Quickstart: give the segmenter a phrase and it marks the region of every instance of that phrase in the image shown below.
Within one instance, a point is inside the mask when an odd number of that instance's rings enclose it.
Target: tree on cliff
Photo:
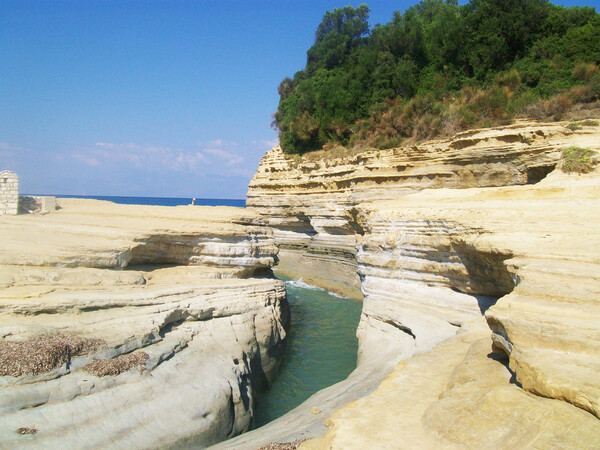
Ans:
[[[356,47],[369,32],[368,18],[370,10],[365,4],[361,4],[357,9],[350,6],[339,8],[325,14],[315,33],[315,44],[307,51],[307,67],[309,71],[322,67],[331,69],[339,65],[348,55],[352,48]]]
[[[600,61],[600,17],[593,8],[566,8],[553,5],[546,0],[473,0],[462,6],[455,0],[424,0],[401,13],[396,11],[389,24],[368,27],[369,8],[363,4],[355,9],[350,6],[327,12],[317,28],[314,45],[308,50],[306,67],[279,85],[280,100],[274,123],[279,130],[282,147],[287,153],[298,153],[335,145],[369,145],[383,148],[395,145],[407,138],[420,139],[453,132],[466,128],[504,122],[528,109],[536,114],[558,117],[574,102],[590,102],[600,100],[600,72],[596,69]]]

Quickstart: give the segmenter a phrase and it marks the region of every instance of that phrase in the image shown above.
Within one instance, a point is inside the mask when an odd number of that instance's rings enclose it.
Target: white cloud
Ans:
[[[243,162],[244,160],[242,157],[236,154],[219,149],[213,148],[205,149],[205,153],[207,153],[222,159],[226,160],[226,165],[231,166],[239,164]]]
[[[170,170],[179,171],[196,170],[206,163],[206,157],[202,152],[177,148],[165,147],[132,143],[120,143],[98,142],[93,147],[77,151],[71,155],[75,159],[89,166],[108,166],[116,164],[123,165],[143,170],[156,171]]]
[[[75,160],[79,161],[89,166],[96,167],[100,166],[100,162],[95,158],[91,156],[85,154],[79,153],[75,153],[71,155]]]
[[[204,154],[212,156],[211,161],[218,165],[220,168],[224,162],[227,167],[236,166],[246,161],[245,157],[241,155],[247,152],[246,145],[239,145],[237,142],[229,141],[219,138],[208,142],[199,141],[197,144],[201,149]]]
[[[124,169],[134,169],[152,173],[167,172],[197,176],[217,174],[227,177],[238,177],[251,178],[260,158],[264,152],[276,145],[277,141],[264,139],[239,143],[222,139],[215,139],[211,141],[199,142],[190,148],[185,148],[139,144],[131,142],[116,143],[100,141],[89,147],[74,149],[69,153],[65,154],[65,158],[69,158],[85,166],[110,170],[117,167]]]

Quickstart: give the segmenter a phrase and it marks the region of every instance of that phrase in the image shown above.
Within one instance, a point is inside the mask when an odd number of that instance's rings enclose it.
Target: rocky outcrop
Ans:
[[[388,380],[369,396],[343,408],[326,422],[330,429],[323,440],[305,443],[307,447],[332,448],[396,447],[399,439],[409,447],[472,446],[511,447],[510,442],[538,446],[598,446],[598,413],[599,309],[600,235],[594,224],[600,220],[600,174],[567,175],[560,172],[562,151],[571,145],[600,151],[600,126],[567,127],[568,123],[546,124],[523,122],[505,128],[468,131],[448,140],[384,151],[370,151],[337,160],[301,161],[286,160],[278,147],[267,154],[250,186],[247,203],[257,208],[274,232],[283,264],[290,253],[295,263],[305,263],[295,272],[319,285],[321,262],[333,264],[321,273],[342,273],[332,282],[341,284],[353,265],[365,300],[359,330],[359,373],[362,367],[384,367],[385,362],[400,362]]]
[[[501,361],[490,355],[489,330],[474,324],[468,331],[464,330],[440,344],[430,351],[416,355],[398,364],[394,370],[373,393],[349,404],[327,419],[328,430],[323,437],[306,442],[301,448],[319,449],[328,448],[417,448],[422,449],[459,448],[596,448],[600,443],[597,418],[582,410],[562,401],[529,395],[511,381],[511,373]]]
[[[146,448],[184,443],[193,438],[200,445],[208,445],[243,432],[251,426],[254,394],[273,380],[282,355],[289,315],[283,282],[267,277],[257,278],[270,270],[277,253],[268,229],[250,225],[255,218],[251,212],[236,208],[131,206],[90,200],[60,199],[60,210],[43,216],[35,215],[0,217],[0,360],[35,359],[11,365],[0,377],[0,448],[33,446],[87,448],[93,447]],[[17,350],[34,339],[42,346],[25,354]],[[85,352],[76,352],[70,342],[93,342]],[[61,358],[55,366],[46,367],[54,352]]]
[[[537,185],[488,189],[432,190],[390,201],[366,205],[363,219],[366,231],[359,254],[359,265],[366,299],[359,334],[367,334],[361,347],[363,353],[372,352],[376,342],[382,342],[371,321],[391,321],[407,335],[395,348],[407,356],[431,349],[436,343],[470,331],[473,327],[473,308],[482,309],[493,334],[485,340],[487,347],[469,353],[461,364],[487,366],[507,375],[490,383],[471,384],[471,378],[454,381],[460,368],[456,364],[442,375],[435,369],[430,371],[445,378],[446,385],[465,384],[439,393],[446,400],[438,405],[429,404],[430,432],[443,429],[447,436],[455,439],[467,429],[466,423],[480,423],[486,414],[505,418],[506,442],[527,442],[542,446],[555,442],[586,445],[600,442],[597,417],[598,391],[600,384],[596,369],[600,339],[600,298],[598,294],[600,261],[596,243],[600,243],[600,230],[589,228],[600,219],[600,177],[598,173],[571,177],[556,172]],[[485,412],[464,405],[468,389],[489,390],[499,397],[501,391],[512,399],[485,406]],[[484,428],[462,442],[475,446],[499,446],[501,441],[489,441]],[[492,354],[492,343],[496,352],[508,356],[507,369]],[[533,417],[548,416],[548,420],[532,423],[525,417],[539,410]],[[560,411],[560,422],[549,419],[553,410]],[[453,420],[456,431],[439,425]],[[564,428],[572,422],[579,424],[566,432]],[[506,414],[506,409],[514,400],[513,412]],[[468,305],[467,294],[478,300]],[[468,401],[483,402],[473,397]]]
[[[537,183],[553,170],[559,162],[562,149],[570,145],[595,146],[592,127],[585,127],[574,133],[563,124],[538,124],[524,122],[499,129],[473,130],[461,133],[451,139],[429,142],[414,146],[387,150],[368,150],[356,155],[333,159],[295,160],[287,158],[278,146],[267,152],[249,186],[247,205],[260,211],[266,221],[274,230],[274,236],[280,248],[281,260],[280,269],[302,276],[304,280],[325,286],[334,291],[360,297],[360,282],[357,276],[356,245],[355,206],[368,201],[392,199],[424,189],[490,187]]]

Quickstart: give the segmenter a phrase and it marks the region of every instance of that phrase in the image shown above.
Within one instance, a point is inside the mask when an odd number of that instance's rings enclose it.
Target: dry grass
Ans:
[[[86,338],[74,335],[57,333],[55,334],[44,334],[21,341],[0,340],[0,376],[11,376],[15,377],[27,374],[32,375],[48,372],[70,361],[72,357],[91,353],[105,342],[99,339]]]
[[[147,360],[149,356],[146,352],[139,352],[137,353],[127,354],[121,355],[115,358],[111,359],[94,360],[87,364],[83,369],[87,372],[98,377],[109,375],[117,375],[133,368],[143,366]]]
[[[292,442],[278,443],[271,443],[261,447],[257,450],[295,450],[307,439],[298,439]]]

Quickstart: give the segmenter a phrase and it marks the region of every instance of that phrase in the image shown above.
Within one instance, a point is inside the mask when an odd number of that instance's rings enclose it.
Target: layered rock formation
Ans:
[[[324,439],[304,445],[320,448],[396,447],[403,441],[408,447],[473,446],[598,446],[600,441],[598,414],[600,318],[600,229],[600,174],[566,175],[560,171],[562,151],[571,145],[600,151],[600,128],[591,122],[573,132],[566,123],[542,124],[523,122],[505,128],[468,131],[451,139],[385,151],[370,151],[337,160],[288,161],[277,147],[267,154],[249,188],[248,204],[258,209],[266,223],[273,227],[283,266],[316,284],[331,288],[351,281],[361,287],[365,302],[359,330],[359,369],[383,367],[386,362],[405,360],[374,393],[336,413],[327,423],[330,428]],[[259,434],[254,441],[245,435],[246,444],[261,442]],[[321,283],[332,272],[336,277]],[[299,436],[290,432],[286,439]]]
[[[596,145],[588,127],[575,133],[561,124],[542,125],[525,122],[499,129],[466,131],[448,140],[430,142],[410,147],[387,150],[371,150],[349,157],[299,162],[286,158],[280,148],[276,147],[266,154],[249,186],[247,205],[259,210],[273,229],[281,252],[281,269],[294,272],[288,261],[296,261],[307,269],[300,273],[307,280],[326,285],[333,290],[348,294],[350,284],[355,296],[360,296],[360,283],[357,275],[354,206],[369,201],[396,198],[422,189],[488,187],[536,183],[554,169],[559,161],[562,148],[576,143]]]
[[[592,447],[600,444],[597,413],[599,378],[597,368],[600,324],[599,257],[600,229],[592,226],[600,217],[600,175],[572,176],[556,173],[537,185],[487,189],[441,190],[423,192],[392,201],[370,204],[364,213],[365,237],[358,258],[366,297],[359,337],[365,332],[361,352],[370,353],[382,339],[373,332],[372,321],[390,321],[408,334],[394,352],[423,355],[399,366],[374,395],[335,415],[324,445],[343,449],[369,425],[380,424],[383,435],[373,433],[385,443],[385,428],[397,421],[415,432],[409,436],[426,447],[460,445],[508,448],[521,445],[537,447]],[[468,303],[458,301],[466,293],[472,293],[483,311],[493,334],[467,313]],[[398,402],[420,406],[399,412],[399,417],[389,419],[379,412],[392,395]],[[480,297],[484,294],[502,297],[488,309],[490,297]],[[447,340],[442,347],[433,347],[442,340]],[[431,395],[419,397],[416,392]]]
[[[255,277],[269,272],[278,252],[267,228],[250,225],[255,214],[238,208],[130,206],[90,200],[60,199],[60,210],[43,216],[29,215],[0,217],[0,370],[0,447],[30,446],[84,448],[94,447],[143,448],[181,444],[192,439],[204,446],[246,431],[252,422],[254,392],[271,383],[279,364],[289,316],[283,283],[268,277]]]
[[[600,128],[591,123],[569,128],[567,123],[542,124],[523,122],[505,128],[467,131],[451,139],[384,151],[373,150],[335,160],[287,160],[278,147],[266,154],[248,190],[248,210],[200,208],[123,207],[99,202],[63,200],[61,211],[43,216],[0,217],[0,342],[18,343],[42,336],[76,338],[67,362],[43,373],[0,377],[0,437],[2,445],[151,447],[211,444],[249,428],[254,390],[272,379],[282,347],[287,315],[282,282],[255,276],[269,271],[279,246],[280,268],[311,283],[365,299],[359,330],[359,366],[347,380],[320,392],[275,422],[218,445],[222,448],[256,448],[269,442],[320,437],[302,444],[309,448],[600,447],[599,397],[600,291],[600,172],[572,176],[561,172],[561,153],[569,145],[600,151]],[[99,368],[88,363],[99,358],[113,363]],[[115,367],[123,373],[99,376]]]

